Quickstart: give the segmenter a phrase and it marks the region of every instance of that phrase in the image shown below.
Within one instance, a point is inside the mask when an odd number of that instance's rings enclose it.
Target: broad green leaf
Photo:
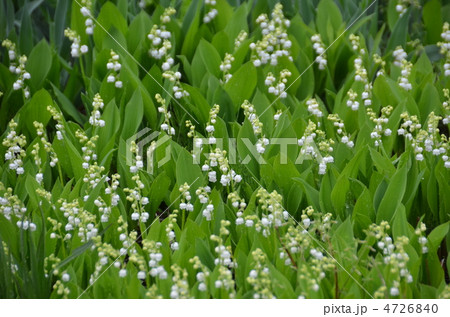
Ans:
[[[407,174],[408,170],[406,165],[399,168],[392,177],[389,182],[385,193],[377,209],[376,221],[379,222],[382,220],[391,221],[392,217],[399,206],[402,200],[403,196],[405,192],[407,181]]]
[[[142,121],[143,113],[143,103],[141,94],[139,90],[136,90],[130,100],[127,104],[125,108],[125,113],[122,130],[121,135],[122,139],[127,139],[136,133]]]
[[[48,74],[52,64],[52,52],[46,40],[44,38],[35,46],[31,52],[26,65],[26,68],[31,75],[30,84],[33,89],[36,90],[42,87]]]
[[[257,80],[256,70],[254,66],[250,61],[241,67],[237,72],[233,74],[232,78],[225,84],[225,91],[228,93],[232,100],[234,105],[234,110],[237,112],[243,102],[251,97],[256,86]]]

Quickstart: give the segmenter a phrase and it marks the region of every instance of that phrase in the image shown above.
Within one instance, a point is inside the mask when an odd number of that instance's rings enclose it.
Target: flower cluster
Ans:
[[[212,213],[214,209],[214,208],[213,204],[208,204],[202,212],[203,217],[208,221],[211,221],[212,217]]]
[[[363,64],[363,58],[366,54],[366,50],[362,47],[359,36],[352,34],[351,33],[350,37],[352,44],[353,49],[357,52],[358,56],[354,59],[355,73],[355,82],[360,82],[364,84],[364,90],[361,95],[361,98],[364,102],[364,106],[369,106],[372,104],[372,100],[370,98],[372,94],[372,84],[368,80],[368,74],[366,69]],[[354,102],[351,106],[353,110],[357,110],[359,107],[359,102]]]
[[[443,94],[446,99],[443,103],[442,105],[443,109],[443,114],[444,116],[442,122],[447,125],[450,123],[450,90],[448,89],[443,89]]]
[[[225,246],[223,238],[229,236],[229,231],[227,228],[230,224],[230,222],[226,220],[221,220],[220,232],[220,236],[213,235],[212,234],[210,238],[212,241],[217,243],[215,250],[217,257],[214,261],[214,263],[218,269],[219,275],[214,283],[215,289],[222,289],[228,292],[229,298],[235,298],[235,282],[234,282],[232,269],[236,267],[237,263],[233,261],[232,256],[231,258],[232,253],[231,246]]]
[[[14,196],[12,188],[5,188],[4,184],[0,181],[0,213],[7,219],[11,221],[17,219],[16,225],[21,229],[25,230],[36,231],[36,226],[28,217],[27,213],[27,209],[21,200],[15,195]]]
[[[198,285],[198,290],[202,292],[206,291],[207,289],[208,279],[210,275],[210,273],[207,267],[201,263],[201,262],[198,256],[195,256],[188,261],[193,264],[194,271],[195,270],[199,270],[201,271],[196,274],[196,279],[199,284]]]
[[[316,99],[315,98],[311,98],[306,101],[307,108],[310,113],[318,118],[322,117],[323,116],[323,112],[320,110],[319,105]]]
[[[192,197],[189,191],[190,187],[187,183],[185,183],[181,186],[180,186],[179,190],[181,194],[181,198],[179,206],[180,210],[185,210],[190,212],[194,210],[194,207],[192,203],[191,202]]]
[[[373,60],[376,65],[380,67],[376,74],[377,77],[386,73],[385,69],[386,65],[386,61],[382,59],[382,57],[377,54],[373,54]]]
[[[82,6],[80,10],[80,11],[85,18],[86,18],[85,22],[86,30],[85,30],[87,35],[92,35],[95,26],[92,19],[93,14],[92,13],[92,0],[81,0],[81,4]]]
[[[421,251],[423,254],[428,253],[428,246],[427,248],[428,241],[425,235],[427,229],[425,224],[423,222],[419,222],[419,223],[415,231],[416,236],[417,234],[418,240],[418,241],[421,247]]]
[[[280,72],[280,73],[278,81],[275,85],[276,79],[274,76],[271,72],[269,72],[265,80],[265,86],[269,86],[268,91],[270,93],[280,97],[281,98],[286,98],[287,94],[285,90],[286,88],[287,78],[291,76],[292,75],[290,71],[286,69],[285,69]]]
[[[68,28],[64,30],[64,35],[69,38],[70,41],[72,41],[71,48],[71,55],[73,58],[80,57],[82,54],[86,54],[88,51],[88,46],[86,45],[81,45],[81,39],[77,32]]]
[[[44,129],[44,125],[40,122],[34,121],[33,123],[37,134],[40,138],[40,142],[41,142],[46,153],[50,154],[50,166],[53,167],[58,163],[58,158],[53,148],[52,144],[48,141],[46,133]],[[39,142],[36,142],[33,146],[32,154],[35,159],[35,163],[38,168],[38,172],[36,175],[36,182],[41,183],[43,179],[43,176],[41,164],[41,157],[39,153],[40,147]]]
[[[335,128],[336,127],[337,128],[336,132],[340,137],[340,141],[345,144],[350,148],[354,148],[354,142],[350,140],[350,136],[346,133],[344,123],[342,119],[340,118],[338,114],[329,114],[328,116],[328,120],[332,121]]]
[[[260,27],[263,38],[255,43],[250,43],[250,48],[252,51],[252,56],[253,64],[257,67],[266,64],[270,61],[271,65],[278,65],[278,59],[282,56],[287,56],[292,62],[293,58],[290,54],[290,50],[292,43],[288,38],[287,29],[290,25],[290,21],[284,17],[282,6],[279,2],[275,7],[272,13],[272,19],[270,20],[266,14],[261,14],[256,20]]]
[[[230,74],[231,64],[234,60],[234,58],[232,54],[226,53],[223,61],[220,65],[220,70],[222,71],[223,75],[223,80],[221,80],[222,83],[226,83],[232,76],[232,74]]]
[[[173,88],[172,89],[174,93],[174,97],[177,99],[181,99],[183,97],[189,96],[189,93],[181,87],[181,83],[180,81],[181,77],[181,73],[177,71],[176,72],[170,71],[166,71],[162,74],[163,78],[167,79],[174,84]]]
[[[7,147],[5,154],[5,161],[9,161],[9,168],[14,171],[19,175],[24,173],[23,160],[26,155],[24,148],[26,144],[26,138],[23,134],[18,135],[16,131],[18,124],[12,119],[9,124],[9,132],[6,136],[2,143],[3,146]]]
[[[381,146],[382,142],[382,136],[389,136],[392,134],[392,130],[388,128],[384,127],[389,121],[388,117],[389,117],[392,112],[393,108],[392,106],[386,106],[381,109],[381,116],[378,118],[371,108],[367,108],[367,113],[371,121],[375,123],[374,129],[370,136],[375,140],[374,142],[375,146]]]
[[[407,54],[401,46],[397,46],[393,53],[394,59],[394,60],[393,64],[398,67],[402,67],[403,61],[404,60],[406,60],[407,56]]]
[[[444,41],[442,42],[437,43],[437,44],[440,48],[440,53],[445,57],[444,70],[444,75],[446,76],[450,76],[450,24],[446,21],[443,26],[443,30],[441,34],[441,36]]]
[[[166,24],[172,21],[170,17],[176,13],[175,9],[171,7],[166,8],[160,18],[160,20],[163,25],[159,26],[155,23],[147,37],[151,42],[151,47],[149,51],[150,56],[156,59],[161,59],[165,56],[165,61],[163,64],[163,70],[166,71],[170,69],[174,62],[173,58],[170,56],[169,51],[173,48],[170,40],[171,36],[171,32],[166,29]]]
[[[74,200],[69,202],[64,199],[59,199],[58,201],[59,209],[63,215],[66,219],[66,223],[63,228],[64,228],[65,234],[63,237],[64,240],[70,240],[75,232],[78,237],[80,237],[82,242],[85,242],[97,236],[98,232],[98,228],[95,226],[96,220],[96,216],[92,213],[88,211],[81,207],[78,200]]]
[[[179,211],[176,209],[169,215],[168,219],[168,223],[165,229],[166,233],[171,249],[174,251],[178,250],[179,246],[178,242],[176,242],[176,236],[174,230],[174,229],[177,224],[177,220]]]
[[[212,213],[214,209],[214,205],[212,203],[209,198],[209,193],[211,192],[211,188],[208,186],[204,186],[206,187],[200,187],[196,190],[196,194],[201,204],[207,204],[202,212],[202,216],[208,221],[211,221],[212,217]]]
[[[187,269],[182,269],[182,268],[175,264],[171,266],[171,269],[173,273],[172,281],[173,283],[171,287],[170,296],[172,299],[176,299],[189,298],[189,284],[187,278],[188,278],[188,274],[186,270]]]
[[[405,246],[409,245],[409,240],[406,236],[397,237],[395,243],[388,233],[390,226],[388,222],[382,221],[380,225],[372,224],[366,233],[368,237],[374,237],[375,239],[377,248],[383,253],[383,264],[376,264],[379,265],[384,265],[388,267],[390,272],[391,281],[384,281],[386,282],[390,282],[389,294],[394,297],[400,294],[400,288],[402,278],[407,283],[412,283],[413,278],[407,266],[408,265],[409,257],[405,250]],[[375,294],[375,298],[384,297],[384,290],[386,290],[386,286],[382,285]]]
[[[119,61],[119,55],[117,54],[112,50],[111,51],[111,57],[108,62],[107,64],[107,68],[110,73],[107,78],[107,82],[110,83],[115,83],[115,87],[118,88],[122,88],[123,82],[118,79],[119,75],[119,72],[121,68],[121,65]]]
[[[204,24],[205,23],[209,23],[217,16],[218,12],[219,11],[215,8],[216,4],[216,0],[205,0],[205,11],[208,10],[203,19]]]
[[[261,231],[260,228],[262,227],[262,235],[266,237],[271,234],[269,228],[273,227],[277,228],[283,226],[281,225],[289,219],[289,213],[283,208],[282,203],[282,196],[275,191],[269,193],[265,188],[260,188],[257,193],[257,197],[259,206],[262,211],[262,217],[260,223],[261,227],[256,226],[257,231]]]
[[[25,67],[26,67],[27,58],[24,54],[18,58],[18,64],[15,63],[17,56],[16,47],[15,43],[11,42],[11,41],[7,39],[2,42],[2,46],[8,50],[8,54],[10,62],[9,70],[13,73],[17,74],[19,76],[13,84],[13,89],[16,90],[23,89],[23,93],[25,98],[30,98],[30,92],[29,87],[25,85],[25,80],[29,80],[31,77],[30,73],[26,71]]]
[[[441,156],[445,167],[450,169],[450,164],[448,152],[450,148],[448,139],[444,134],[439,135],[440,131],[438,127],[439,122],[442,118],[440,116],[436,116],[433,111],[430,113],[427,119],[426,129],[422,129],[417,116],[411,116],[406,112],[401,114],[403,122],[398,130],[398,135],[404,135],[407,140],[410,141],[415,153],[415,157],[417,161],[423,161],[425,152],[431,153],[434,156]]]
[[[238,210],[236,214],[237,218],[236,219],[236,225],[240,225],[244,223],[244,219],[242,218],[243,214],[244,211],[247,206],[244,199],[240,197],[238,193],[236,192],[231,192],[228,196],[228,200],[234,208]]]
[[[246,31],[242,30],[241,31],[238,35],[235,40],[235,45],[234,50],[236,51],[241,45],[248,37],[248,33]]]
[[[241,107],[244,111],[245,117],[250,121],[255,136],[259,138],[256,144],[256,149],[258,153],[264,153],[266,148],[269,143],[269,141],[264,135],[262,130],[263,124],[256,113],[254,106],[247,100],[245,100]]]
[[[276,298],[272,290],[272,286],[271,275],[268,267],[266,266],[267,258],[264,252],[260,248],[256,248],[252,253],[252,256],[254,263],[252,271],[250,269],[249,275],[246,280],[251,286],[254,292],[253,297],[255,299],[271,299]]]
[[[327,61],[326,50],[321,38],[320,34],[316,34],[311,37],[311,39],[313,43],[313,48],[317,55],[317,59],[316,57],[315,61],[318,65],[319,70],[324,70],[327,64]]]
[[[196,128],[194,124],[189,120],[186,120],[185,123],[185,127],[189,129],[188,134],[187,132],[187,137],[190,138],[194,138],[195,136],[195,128]]]
[[[317,128],[317,125],[313,121],[309,120],[308,126],[306,128],[304,134],[298,141],[298,145],[301,146],[300,154],[307,157],[309,156],[310,158],[315,159],[319,162],[319,174],[325,174],[327,164],[334,162],[334,158],[330,154],[333,150],[334,139],[326,139],[325,132]]]
[[[220,110],[220,106],[216,103],[211,109],[209,113],[209,119],[208,121],[205,129],[207,133],[208,139],[209,137],[208,141],[209,145],[216,144],[216,139],[214,136],[215,127],[214,126],[216,123],[217,117]]]
[[[401,76],[398,77],[399,86],[403,88],[404,90],[408,91],[412,89],[412,86],[408,78],[411,72],[412,67],[412,63],[406,60],[402,60],[401,72]]]
[[[95,127],[104,127],[105,125],[105,121],[101,119],[100,118],[101,114],[100,110],[103,109],[104,105],[103,101],[100,95],[98,93],[94,96],[93,100],[93,104],[92,102],[93,109],[90,116],[89,121],[90,124]]]
[[[128,194],[126,199],[131,203],[131,207],[133,211],[131,215],[131,219],[136,221],[140,219],[141,222],[146,223],[149,217],[149,213],[144,210],[144,206],[149,203],[149,199],[141,194],[141,190],[145,187],[139,176],[138,170],[143,167],[143,162],[139,152],[139,148],[133,140],[130,146],[130,151],[135,155],[136,159],[136,163],[130,167],[130,171],[134,174],[132,179],[135,183],[135,187],[131,189],[129,188],[125,188],[124,191]]]
[[[163,255],[160,250],[162,246],[162,243],[149,240],[143,240],[143,247],[144,251],[148,252],[150,260],[149,259],[148,265],[150,269],[150,275],[153,277],[157,277],[163,280],[167,278],[168,274],[161,262],[163,258]]]
[[[161,125],[161,129],[167,133],[169,135],[175,135],[175,129],[170,125],[171,114],[169,111],[165,101],[160,94],[156,94],[155,97],[156,101],[161,105],[158,108],[158,112],[164,114],[164,121]]]
[[[280,259],[284,259],[287,266],[298,267],[299,277],[302,288],[301,297],[304,298],[307,294],[306,290],[310,290],[316,293],[320,288],[320,281],[325,278],[326,272],[335,268],[333,259],[325,256],[322,252],[313,247],[317,240],[320,239],[325,242],[329,242],[331,238],[330,231],[333,222],[329,213],[325,214],[316,211],[310,206],[302,211],[301,222],[294,224],[292,222],[283,238],[283,247],[279,255]]]
[[[58,140],[63,140],[64,126],[63,116],[61,112],[59,111],[54,107],[50,105],[48,106],[47,107],[47,111],[51,114],[52,118],[58,123],[55,125],[56,129],[56,136]]]
[[[357,111],[359,108],[360,103],[356,100],[358,98],[358,94],[352,89],[350,89],[347,93],[347,94],[349,98],[347,101],[346,105],[352,109],[353,111]]]

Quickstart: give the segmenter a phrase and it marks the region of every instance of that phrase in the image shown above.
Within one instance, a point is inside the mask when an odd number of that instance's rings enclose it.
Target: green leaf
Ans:
[[[405,166],[400,167],[392,177],[389,182],[385,193],[377,209],[376,219],[378,224],[382,220],[391,221],[392,217],[399,206],[402,200],[403,196],[405,192],[407,181],[407,174],[408,170],[406,164]]]
[[[94,32],[93,36],[96,48],[101,51],[103,43],[106,38],[110,38],[113,34],[113,29],[114,29],[120,32],[122,36],[126,36],[128,28],[127,23],[125,19],[115,5],[111,2],[106,2],[102,7],[99,14],[97,18],[97,22],[98,26],[94,28]],[[126,42],[123,42],[122,45],[126,47]],[[115,37],[120,43],[122,41]],[[107,34],[107,32],[111,34],[111,36]],[[100,25],[103,27],[98,27]]]
[[[410,11],[408,10],[407,12],[403,14],[403,15],[396,23],[394,29],[393,29],[390,37],[389,38],[387,46],[387,51],[391,51],[395,50],[396,47],[399,46],[405,47],[407,38],[408,30],[408,26]]]
[[[363,234],[363,230],[367,229],[373,223],[375,219],[375,214],[374,210],[372,197],[369,190],[366,188],[364,188],[362,193],[358,198],[352,212],[352,221],[354,225],[354,230],[361,235]]]
[[[425,28],[427,32],[426,37],[428,43],[436,43],[441,40],[442,24],[442,13],[441,2],[438,0],[432,0],[425,3],[423,7],[422,20],[423,18]]]
[[[200,55],[207,70],[212,74],[217,77],[219,77],[220,73],[221,73],[220,68],[221,59],[217,51],[212,44],[208,42],[203,39],[201,39],[197,48],[196,54],[200,54]]]
[[[191,186],[191,190],[194,190],[203,184],[204,180],[202,172],[198,164],[194,160],[191,154],[186,150],[182,149],[177,160],[176,169],[176,178],[179,185],[186,183]]]
[[[370,148],[370,154],[373,161],[379,172],[386,175],[389,178],[394,174],[396,170],[394,166],[390,160],[386,157],[381,154],[377,151],[372,148]]]
[[[127,104],[125,108],[125,113],[121,135],[122,139],[127,139],[136,133],[142,121],[143,113],[143,103],[141,94],[140,90],[136,90],[130,100]]]
[[[225,85],[225,90],[229,95],[233,102],[235,112],[237,112],[240,107],[244,101],[250,99],[256,86],[257,81],[257,77],[256,70],[254,66],[250,61],[241,67],[232,77]]]
[[[53,101],[49,93],[46,90],[42,89],[32,95],[34,96],[27,102],[19,112],[20,116],[20,126],[25,128],[31,135],[36,135],[33,121],[41,122],[45,127],[49,121],[51,117],[50,113],[46,110],[48,105],[53,105]]]
[[[82,125],[85,120],[84,117],[67,97],[52,83],[51,84],[51,85],[58,101],[61,109],[63,112],[72,118],[78,123]]]
[[[156,213],[157,210],[161,203],[164,199],[168,193],[171,182],[170,178],[165,174],[167,173],[163,172],[158,175],[152,183],[149,191],[150,209],[152,213]]]
[[[433,229],[431,233],[428,235],[428,239],[430,252],[436,252],[436,251],[439,247],[440,246],[442,241],[446,236],[449,230],[449,222],[447,222],[440,225]]]
[[[322,37],[327,44],[331,44],[334,38],[334,33],[333,38],[329,38],[327,29],[329,23],[336,34],[340,29],[343,23],[342,16],[340,11],[336,4],[331,0],[321,0],[317,8],[316,24],[319,32]]]
[[[26,65],[26,68],[31,75],[30,85],[34,91],[42,87],[52,65],[52,52],[46,40],[44,38],[35,46],[31,52]]]

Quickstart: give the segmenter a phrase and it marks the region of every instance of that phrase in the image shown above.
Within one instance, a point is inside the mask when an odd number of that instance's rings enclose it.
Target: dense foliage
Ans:
[[[450,150],[448,130],[450,119],[450,3],[445,0],[409,0],[371,1],[361,0],[259,1],[209,0],[203,1],[5,0],[0,3],[0,242],[0,298],[427,298],[450,297],[449,274]]]

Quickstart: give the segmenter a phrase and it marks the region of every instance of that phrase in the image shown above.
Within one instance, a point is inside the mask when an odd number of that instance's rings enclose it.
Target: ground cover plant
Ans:
[[[5,0],[0,5],[0,298],[450,298],[449,259],[450,168],[449,148],[450,96],[450,3],[445,0],[422,0],[360,1],[355,0],[259,1],[207,0],[203,1]]]

